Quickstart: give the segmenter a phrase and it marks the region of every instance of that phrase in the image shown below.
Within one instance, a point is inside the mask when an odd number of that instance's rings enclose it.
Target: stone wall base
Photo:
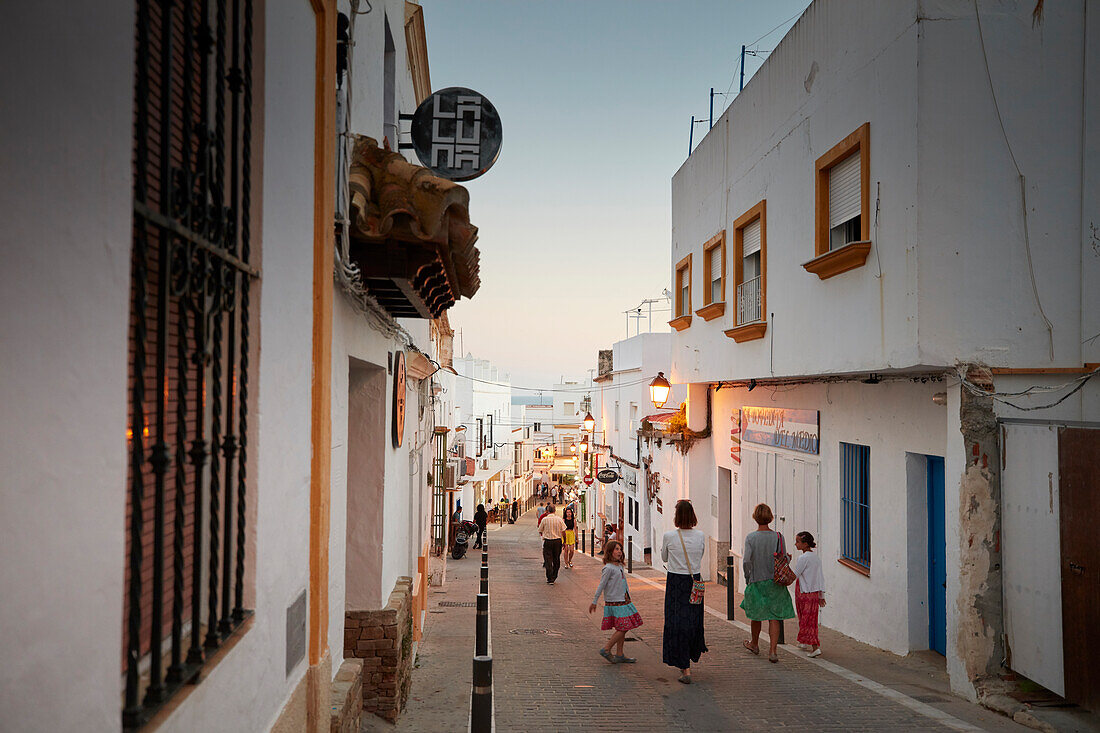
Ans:
[[[359,733],[361,727],[362,711],[363,662],[359,659],[346,659],[341,665],[332,684],[330,733]]]
[[[386,606],[382,610],[362,611],[347,611],[345,618],[345,657],[362,659],[362,688],[363,710],[395,723],[406,703],[411,682],[413,631],[411,602],[413,579],[403,575],[397,582]]]

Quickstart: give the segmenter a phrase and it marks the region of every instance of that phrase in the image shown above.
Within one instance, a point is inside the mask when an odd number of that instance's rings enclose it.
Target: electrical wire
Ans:
[[[1005,128],[990,71],[988,58],[977,0],[973,0],[974,9],[979,35],[979,39],[983,57],[984,67],[992,98],[997,119],[1008,151],[1017,175],[1020,188],[1025,250],[1033,294],[1040,314],[1047,328],[1049,341],[1050,359],[1054,361],[1053,324],[1046,315],[1038,292],[1031,249],[1027,211],[1026,180],[1015,157],[1013,149]]]
[[[1036,385],[1019,392],[999,392],[986,390],[968,380],[962,367],[958,371],[960,382],[967,391],[977,396],[989,398],[1020,411],[1031,411],[1048,409],[1058,405],[1083,388],[1085,384],[1100,372],[1100,367],[1094,370],[1062,384],[1047,387]],[[1003,398],[1025,396],[1037,392],[1053,392],[1062,390],[1076,383],[1075,387],[1057,400],[1049,404],[1030,406],[1022,406]]]
[[[457,373],[456,376],[472,381],[480,383],[503,387],[508,387],[513,390],[518,390],[534,392],[546,392],[576,394],[593,392],[601,389],[601,385],[583,386],[579,386],[575,388],[540,388],[524,387],[507,383],[489,381]],[[653,380],[648,378],[644,378],[636,381],[623,383],[611,386],[620,387],[633,386],[644,383],[648,383]]]

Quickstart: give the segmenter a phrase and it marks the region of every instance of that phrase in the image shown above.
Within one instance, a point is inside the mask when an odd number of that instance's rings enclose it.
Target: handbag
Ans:
[[[696,605],[702,604],[704,600],[705,584],[703,580],[693,580],[692,589],[689,598],[689,604]],[[690,575],[693,579],[694,574],[682,535],[681,531],[677,530],[685,556],[685,561],[688,566]]]
[[[774,555],[775,561],[773,579],[775,583],[784,586],[789,586],[795,581],[796,577],[793,571],[790,567],[790,555],[785,552],[785,546],[782,534],[777,532],[778,536],[777,551]]]

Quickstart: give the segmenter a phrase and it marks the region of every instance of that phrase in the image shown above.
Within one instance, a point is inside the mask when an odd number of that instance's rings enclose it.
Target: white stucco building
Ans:
[[[1100,379],[1089,380],[1100,359],[1100,251],[1096,243],[1100,150],[1100,13],[1086,13],[1082,2],[1048,4],[1036,19],[1033,2],[856,2],[812,4],[674,176],[670,266],[675,295],[670,380],[688,386],[687,419],[697,439],[673,473],[671,491],[691,497],[713,548],[728,542],[739,555],[755,503],[769,502],[790,545],[796,531],[813,531],[823,558],[829,603],[821,623],[898,654],[931,647],[944,655],[954,690],[970,698],[1002,662],[1072,700],[1096,706],[1100,695],[1078,681],[1088,656],[1062,637],[1062,629],[1086,623],[1080,595],[1097,589],[1058,564],[1059,552],[1082,552],[1083,530],[1064,518],[1095,507],[1071,482],[1055,493],[1060,472],[1096,479],[1100,440]]]
[[[648,499],[646,492],[646,467],[643,459],[649,456],[649,446],[644,446],[640,433],[645,418],[657,414],[674,412],[686,396],[686,388],[680,384],[671,389],[665,411],[656,409],[651,400],[650,383],[659,373],[669,373],[671,333],[649,332],[614,343],[610,352],[600,352],[599,375],[594,380],[593,403],[600,467],[612,467],[620,477],[612,484],[594,483],[589,490],[593,502],[607,522],[617,526],[625,541],[629,538],[635,560],[649,559],[659,565],[660,539],[666,529],[665,514],[671,522],[671,506],[667,509]]]
[[[200,3],[138,1],[126,7],[83,9],[34,4],[5,10],[0,53],[13,72],[2,82],[4,98],[27,100],[4,112],[4,254],[1,320],[5,482],[1,490],[2,577],[0,719],[23,730],[301,731],[348,724],[365,709],[391,718],[399,712],[405,687],[420,625],[433,527],[437,428],[448,428],[447,375],[451,335],[445,308],[478,289],[465,189],[438,181],[451,238],[431,250],[459,252],[473,268],[446,282],[454,299],[429,302],[415,319],[387,296],[388,257],[370,256],[379,247],[421,245],[379,224],[378,177],[393,188],[423,170],[353,135],[397,139],[390,126],[430,93],[422,10],[418,4],[394,0],[360,3],[296,0],[232,3],[228,18],[198,17]],[[393,685],[366,680],[363,699],[351,699],[349,681],[360,676],[358,637],[345,631],[368,627],[388,604],[407,622],[381,666],[395,669]],[[342,11],[357,49],[338,73],[337,15]]]
[[[516,496],[513,485],[514,458],[511,393],[508,375],[487,360],[478,359],[469,353],[464,357],[455,360],[456,380],[456,422],[466,428],[462,434],[465,445],[465,456],[475,459],[474,473],[460,478],[462,514],[464,519],[472,519],[477,504],[485,504],[487,510],[503,496],[510,501]]]

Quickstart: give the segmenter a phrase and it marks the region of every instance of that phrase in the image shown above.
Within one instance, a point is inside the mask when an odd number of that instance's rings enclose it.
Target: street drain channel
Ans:
[[[518,629],[511,629],[508,633],[516,635],[545,635],[557,637],[561,637],[564,636],[564,632],[537,628],[531,629],[532,628],[525,629],[522,628]]]
[[[438,606],[443,607],[476,607],[476,602],[469,602],[447,601],[442,601],[438,603]]]

